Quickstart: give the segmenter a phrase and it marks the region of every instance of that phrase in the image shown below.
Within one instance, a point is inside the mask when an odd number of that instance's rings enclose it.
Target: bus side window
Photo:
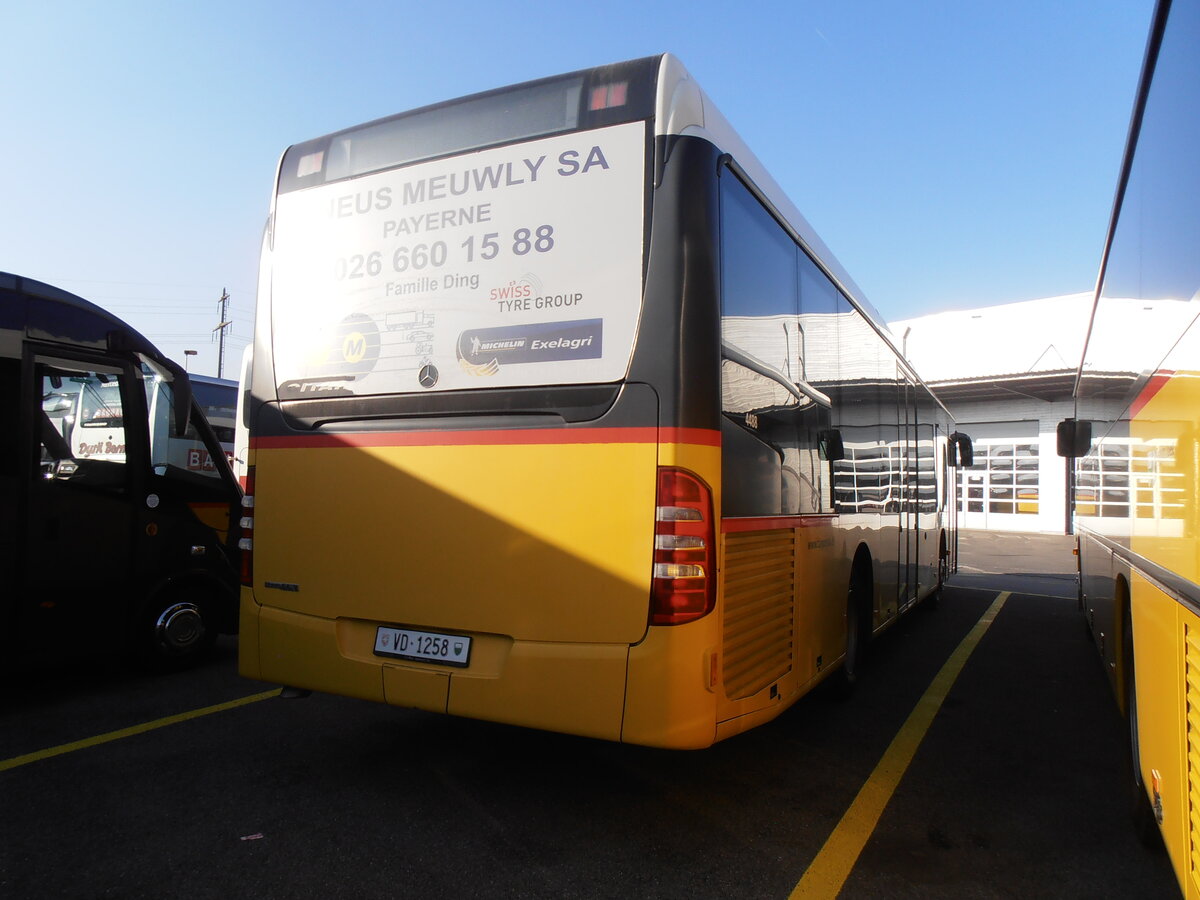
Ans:
[[[39,476],[45,480],[78,488],[88,488],[120,493],[127,490],[127,457],[120,370],[70,369],[60,365],[38,364],[36,382],[39,387],[39,400],[35,414],[35,427],[39,445]]]
[[[827,318],[836,308],[838,293],[768,211],[730,171],[721,172],[722,345],[722,412],[745,430],[740,434],[723,427],[723,515],[753,516],[809,514],[832,509],[828,463],[820,457],[820,435],[831,428],[829,407],[804,396],[799,388],[821,374],[826,382],[836,381],[836,352],[831,362],[820,356],[809,366],[805,326],[821,325],[800,317],[802,295],[812,294],[810,313]],[[801,287],[801,274],[811,281],[813,272],[820,280],[820,294],[814,282]]]
[[[174,413],[175,394],[171,382],[145,365],[142,373],[149,413],[151,465],[156,473],[162,475],[184,472],[203,477],[219,478],[220,474],[213,462],[212,449],[208,447],[194,424],[195,412],[185,434],[177,433]]]

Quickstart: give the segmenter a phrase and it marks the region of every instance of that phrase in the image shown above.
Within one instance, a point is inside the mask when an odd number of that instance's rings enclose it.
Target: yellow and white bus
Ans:
[[[1196,151],[1200,143],[1200,4],[1194,0],[1163,1],[1156,10],[1098,281],[1087,344],[1076,382],[1076,420],[1060,425],[1060,454],[1078,457],[1075,467],[1075,523],[1079,541],[1080,603],[1128,724],[1131,796],[1142,837],[1164,840],[1185,896],[1200,897],[1200,387],[1200,167]],[[1149,317],[1156,329],[1130,328],[1131,320]],[[1130,332],[1153,336],[1130,342]]]
[[[290,147],[282,156],[262,259],[247,420],[250,438],[240,668],[249,677],[422,709],[653,746],[701,748],[770,719],[835,670],[852,682],[868,638],[938,587],[954,565],[954,515],[946,473],[970,443],[896,350],[885,326],[821,241],[675,58],[663,55],[510,87],[406,113]]]

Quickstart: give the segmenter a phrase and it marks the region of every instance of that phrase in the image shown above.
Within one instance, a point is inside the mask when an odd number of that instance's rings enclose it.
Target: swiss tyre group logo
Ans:
[[[488,376],[497,374],[502,366],[517,364],[533,364],[569,360],[596,359],[602,357],[602,318],[562,322],[540,323],[470,330],[460,333],[457,343],[457,357],[464,370],[476,376]]]

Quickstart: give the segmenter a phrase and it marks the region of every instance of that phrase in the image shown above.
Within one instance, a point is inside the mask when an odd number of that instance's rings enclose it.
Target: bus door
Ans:
[[[35,643],[70,648],[72,642],[88,639],[105,622],[112,624],[112,602],[131,590],[134,540],[134,471],[126,442],[125,409],[137,409],[132,372],[119,362],[78,361],[56,355],[32,357],[26,369],[26,403],[32,406],[32,434],[24,435],[36,456],[25,476],[28,493],[27,526],[23,531],[23,564],[17,624]]]
[[[14,624],[11,619],[14,610],[11,605],[14,598],[13,579],[19,571],[18,535],[24,532],[24,522],[19,519],[22,510],[21,495],[25,481],[22,463],[24,458],[20,424],[21,397],[20,382],[21,363],[19,358],[0,356],[0,410],[6,411],[9,417],[10,430],[0,436],[0,569],[9,581],[5,588],[0,590],[0,646],[14,635]]]
[[[926,406],[922,414],[921,406],[930,397],[917,389],[918,419],[922,422],[917,427],[918,437],[916,449],[917,464],[915,505],[917,522],[916,534],[914,539],[917,543],[917,584],[920,592],[930,591],[936,585],[939,550],[939,479],[936,426],[930,421],[933,412]]]
[[[897,602],[900,610],[916,599],[918,587],[918,554],[919,544],[918,515],[920,463],[917,428],[917,394],[914,382],[898,365],[898,421],[901,489],[900,494],[898,549],[898,580]]]

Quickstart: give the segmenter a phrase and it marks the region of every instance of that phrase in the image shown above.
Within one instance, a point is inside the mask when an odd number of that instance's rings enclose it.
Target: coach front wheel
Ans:
[[[217,637],[217,628],[211,599],[203,588],[195,585],[185,585],[162,591],[153,597],[139,618],[134,636],[136,653],[144,663],[155,668],[177,669],[189,666],[205,656],[212,647]]]

